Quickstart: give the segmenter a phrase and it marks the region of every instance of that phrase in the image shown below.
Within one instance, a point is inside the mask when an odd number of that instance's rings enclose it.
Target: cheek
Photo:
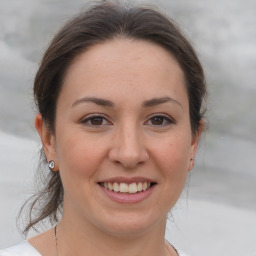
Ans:
[[[187,177],[189,164],[190,148],[190,138],[183,136],[171,136],[167,139],[159,146],[154,150],[155,162],[158,166],[157,167],[162,173],[165,185],[165,190],[169,192],[167,194],[171,193],[175,193],[179,194],[182,190]]]
[[[187,166],[190,153],[190,139],[183,136],[171,136],[173,137],[167,138],[160,146],[159,145],[155,151],[160,162],[165,165],[168,169],[170,169],[174,171],[177,169]]]
[[[63,175],[68,176],[72,175],[72,179],[76,177],[80,178],[84,176],[88,177],[92,176],[104,157],[104,148],[101,147],[102,141],[99,145],[95,139],[93,140],[83,134],[79,133],[71,133],[76,135],[68,136],[62,136],[60,141],[57,145],[57,156],[59,163],[60,170]]]

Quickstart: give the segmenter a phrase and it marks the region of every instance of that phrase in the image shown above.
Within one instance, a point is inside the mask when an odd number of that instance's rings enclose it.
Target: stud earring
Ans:
[[[51,172],[52,171],[56,171],[54,170],[55,168],[55,163],[52,159],[50,162],[49,160],[48,166]]]

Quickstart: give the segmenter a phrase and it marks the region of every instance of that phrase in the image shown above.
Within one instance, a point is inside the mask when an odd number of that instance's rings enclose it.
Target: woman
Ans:
[[[12,248],[2,251],[0,255],[57,255],[61,256],[70,255],[131,255],[150,256],[185,255],[166,242],[164,237],[167,215],[178,199],[183,189],[188,172],[193,168],[196,151],[203,125],[203,103],[206,92],[204,74],[195,52],[176,26],[162,14],[152,9],[135,6],[128,7],[121,4],[105,1],[96,4],[88,10],[68,22],[54,38],[45,54],[35,79],[34,88],[35,100],[39,111],[35,118],[35,126],[41,138],[43,147],[43,156],[50,170],[49,178],[31,206],[30,217],[25,233],[46,218],[58,222],[53,228]],[[41,207],[36,216],[32,214]]]

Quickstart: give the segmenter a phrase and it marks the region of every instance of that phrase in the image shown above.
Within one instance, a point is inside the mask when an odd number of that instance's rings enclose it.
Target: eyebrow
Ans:
[[[167,96],[165,97],[155,98],[148,100],[147,100],[143,103],[143,107],[150,107],[165,103],[170,102],[174,103],[178,105],[183,109],[183,108],[182,104],[175,99]]]
[[[101,106],[112,107],[114,106],[114,103],[108,100],[100,98],[94,97],[85,97],[80,99],[79,99],[75,101],[72,105],[72,107],[73,107],[81,103],[91,102]]]
[[[72,105],[72,107],[73,107],[81,103],[91,102],[101,106],[110,107],[114,107],[115,105],[113,102],[108,100],[96,97],[85,97],[75,101]],[[142,105],[144,107],[151,107],[165,103],[170,102],[174,103],[178,105],[183,109],[183,108],[182,104],[175,99],[167,96],[165,97],[155,98],[148,100],[144,101]]]

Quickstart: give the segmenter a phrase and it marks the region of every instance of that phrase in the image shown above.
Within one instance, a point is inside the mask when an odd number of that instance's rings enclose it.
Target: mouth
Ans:
[[[146,191],[150,189],[152,187],[156,185],[156,182],[148,182],[144,181],[145,182],[122,183],[124,182],[100,182],[98,183],[99,185],[107,190],[122,194],[134,194]]]

